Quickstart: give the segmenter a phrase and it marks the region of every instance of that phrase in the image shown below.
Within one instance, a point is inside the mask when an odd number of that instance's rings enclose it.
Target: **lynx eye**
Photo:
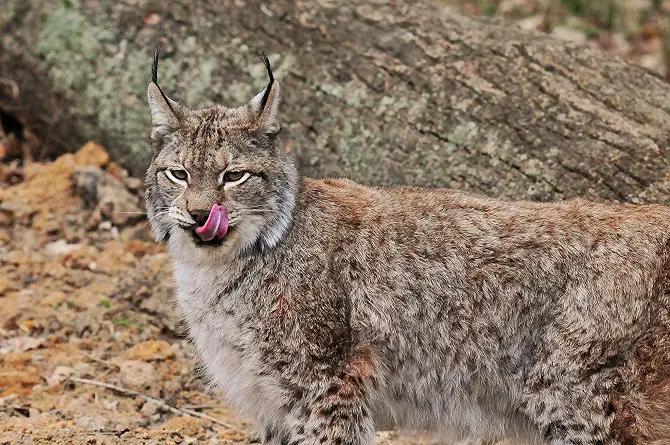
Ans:
[[[234,182],[239,180],[244,176],[245,172],[235,171],[233,172],[226,172],[223,176],[223,182]]]
[[[172,181],[176,183],[182,183],[187,182],[189,176],[187,171],[183,169],[175,168],[173,169],[169,169],[165,171],[166,176]]]
[[[242,183],[248,179],[252,175],[248,172],[240,171],[229,171],[227,172],[222,172],[219,178],[219,183],[223,185],[225,189]]]

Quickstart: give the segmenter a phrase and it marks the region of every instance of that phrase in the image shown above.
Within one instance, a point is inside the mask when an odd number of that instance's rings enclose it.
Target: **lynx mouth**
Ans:
[[[192,235],[193,241],[196,246],[204,248],[210,247],[214,247],[223,245],[226,239],[227,238],[215,238],[208,241],[204,241],[191,227],[190,232]],[[231,227],[228,232],[232,231]]]
[[[230,229],[228,216],[226,207],[215,203],[210,210],[206,221],[201,225],[195,224],[181,227],[193,236],[194,243],[198,246],[216,246],[221,245]]]
[[[229,226],[228,215],[225,206],[214,203],[210,211],[207,221],[201,226],[196,226],[194,231],[202,241],[207,242],[219,239],[223,239],[228,231]]]

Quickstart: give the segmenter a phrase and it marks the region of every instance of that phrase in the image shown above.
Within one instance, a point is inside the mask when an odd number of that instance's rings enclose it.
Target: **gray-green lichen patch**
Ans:
[[[201,102],[198,106],[205,107],[214,105],[208,90],[212,87],[212,74],[217,64],[215,58],[204,58],[194,69],[189,70],[181,75],[188,79],[190,88],[186,89],[186,101],[190,104],[195,104]]]
[[[341,138],[337,147],[339,158],[346,170],[355,177],[360,175],[362,171],[369,172],[369,166],[378,162],[381,156],[380,151],[380,147],[382,140],[380,136],[366,127],[360,122],[344,122],[344,129],[342,133],[339,137]]]
[[[254,88],[260,92],[268,84],[268,76],[265,66],[260,57],[259,56],[256,63],[250,63],[247,61],[242,66],[248,66],[247,71],[251,77]],[[278,79],[285,78],[294,62],[293,58],[289,55],[282,56],[281,54],[274,53],[267,55],[272,67],[273,75]]]
[[[333,97],[351,107],[358,108],[367,106],[367,101],[369,97],[368,88],[360,81],[356,79],[346,83],[347,84],[335,84],[325,83],[316,85],[312,85],[318,96],[325,94]]]
[[[478,135],[478,127],[476,123],[472,122],[466,122],[458,125],[447,135],[446,139],[452,143],[458,146],[465,146]]]
[[[408,122],[414,122],[418,120],[422,115],[425,111],[431,99],[430,94],[426,93],[422,93],[418,99],[413,102],[409,104],[407,115]]]
[[[235,106],[249,101],[254,95],[256,93],[248,82],[238,81],[232,81],[227,86],[223,95],[224,105],[229,106]]]
[[[63,85],[63,88],[72,90],[83,89],[95,74],[88,69],[99,57],[103,43],[111,41],[114,34],[103,28],[90,25],[76,6],[69,7],[62,4],[54,10],[46,13],[46,18],[37,46],[37,53],[43,57],[50,65],[50,75],[56,84]]]
[[[2,5],[2,8],[0,8],[0,30],[2,30],[10,24],[15,20],[20,17],[21,13],[26,7],[24,0],[5,0]]]
[[[144,52],[138,52],[134,45],[124,40],[115,43],[115,33],[101,25],[91,23],[78,3],[63,3],[46,11],[43,26],[38,38],[37,51],[49,64],[48,76],[66,97],[86,104],[85,114],[90,117],[89,121],[82,121],[80,126],[87,135],[99,134],[99,128],[103,128],[128,146],[134,146],[149,127],[149,116],[144,105],[147,85],[150,80],[150,61]],[[116,158],[122,156],[112,147],[108,147]],[[86,96],[87,101],[75,100],[82,94]],[[162,69],[171,69],[168,62]],[[139,145],[149,144],[144,142]]]
[[[394,113],[399,111],[408,107],[408,104],[406,100],[402,98],[396,98],[388,96],[383,96],[380,100],[379,104],[376,111],[376,116],[381,116],[387,113]]]

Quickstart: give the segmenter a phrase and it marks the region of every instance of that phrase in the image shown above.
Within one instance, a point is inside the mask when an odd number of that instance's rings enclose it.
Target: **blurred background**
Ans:
[[[150,117],[145,98],[155,46],[163,47],[158,80],[168,96],[195,109],[218,103],[235,106],[248,101],[267,84],[261,49],[268,54],[284,94],[280,112],[285,150],[295,155],[302,173],[317,177],[347,177],[365,184],[443,186],[504,198],[544,201],[581,197],[603,201],[670,204],[670,164],[669,1],[652,0],[479,0],[285,0],[263,1],[241,0],[2,0],[0,11],[0,444],[93,444],[252,443],[258,440],[251,426],[205,389],[176,306],[168,252],[153,240],[146,221],[142,177],[151,158]],[[448,439],[380,431],[377,444],[454,443]]]
[[[546,32],[557,38],[583,43],[611,54],[620,56],[665,76],[670,81],[670,3],[666,0],[485,0],[472,1],[451,0],[438,0],[467,14],[504,18],[514,22],[521,28]]]

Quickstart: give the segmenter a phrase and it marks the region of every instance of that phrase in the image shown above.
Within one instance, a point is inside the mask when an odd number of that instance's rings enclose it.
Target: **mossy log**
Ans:
[[[542,34],[523,31],[508,23],[467,18],[427,1],[336,0],[259,2],[250,0],[150,1],[4,0],[0,16],[0,89],[0,103],[19,111],[53,150],[74,149],[87,139],[98,140],[135,173],[140,175],[150,159],[149,114],[145,100],[153,49],[162,42],[161,85],[169,96],[194,108],[219,103],[237,105],[248,100],[266,84],[260,49],[268,53],[284,90],[281,117],[286,148],[294,152],[305,175],[348,177],[367,184],[401,184],[454,187],[491,195],[536,200],[554,200],[577,196],[632,202],[670,202],[670,86],[663,79],[642,68],[574,44],[560,42]],[[21,93],[16,100],[4,85],[15,81]]]

